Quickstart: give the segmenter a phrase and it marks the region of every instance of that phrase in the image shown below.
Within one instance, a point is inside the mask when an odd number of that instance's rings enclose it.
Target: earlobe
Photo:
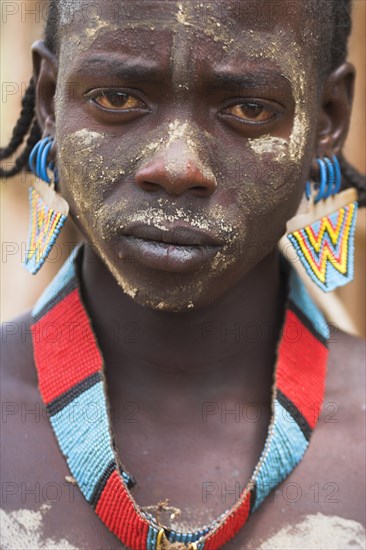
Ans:
[[[355,69],[350,63],[344,63],[331,73],[324,86],[321,103],[321,110],[318,125],[318,155],[323,155],[330,156],[333,154],[339,154],[342,148],[348,132],[352,107],[354,89]]]
[[[50,136],[54,137],[55,129],[55,103],[54,101],[56,89],[58,65],[56,56],[50,52],[44,41],[37,41],[32,45],[33,67],[33,77],[36,88],[36,104],[35,108],[37,119],[44,136]]]

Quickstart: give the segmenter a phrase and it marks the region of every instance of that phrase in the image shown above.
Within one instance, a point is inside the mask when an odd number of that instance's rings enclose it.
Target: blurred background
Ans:
[[[22,266],[28,231],[28,188],[32,181],[32,175],[22,175],[1,183],[1,306],[0,313],[2,321],[12,319],[32,306],[44,288],[55,274],[79,238],[78,232],[69,220],[47,262],[36,276],[30,275]],[[3,148],[8,143],[15,123],[20,112],[20,103],[32,73],[30,48],[32,43],[41,37],[47,9],[47,1],[19,0],[8,2],[1,0],[1,120],[0,142]],[[359,213],[357,225],[355,281],[328,295],[312,290],[328,319],[347,332],[366,337],[366,291],[365,287],[366,257],[365,229],[366,225],[366,209],[361,209]],[[350,131],[345,148],[345,157],[364,174],[366,169],[365,148],[366,115],[365,110],[366,84],[365,80],[366,52],[365,38],[366,24],[366,0],[354,0],[353,17],[353,30],[350,42],[349,59],[357,67],[356,92]]]

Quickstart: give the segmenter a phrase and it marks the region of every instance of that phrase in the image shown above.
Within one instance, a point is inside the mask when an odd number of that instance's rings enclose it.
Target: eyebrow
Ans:
[[[243,88],[273,87],[275,85],[283,85],[290,86],[289,80],[281,72],[269,68],[264,70],[262,68],[257,71],[244,71],[241,67],[242,74],[228,70],[212,71],[209,76],[208,81],[210,81],[210,88],[213,88],[225,86],[225,87],[238,89]]]
[[[117,78],[122,79],[131,79],[139,81],[147,80],[152,81],[157,81],[161,80],[162,74],[158,66],[154,63],[147,61],[142,62],[140,61],[128,59],[116,59],[110,56],[96,56],[85,60],[77,66],[75,68],[73,72],[78,75],[82,74],[86,75],[98,73],[104,75],[112,75]]]
[[[112,76],[121,80],[132,80],[135,82],[142,82],[161,83],[166,76],[166,70],[162,70],[157,63],[147,60],[108,56],[104,55],[98,55],[84,60],[74,68],[73,74],[92,75],[98,74],[104,76]],[[269,67],[267,69],[253,70],[253,68],[247,71],[242,67],[235,72],[222,66],[219,70],[210,69],[206,74],[204,87],[209,91],[213,91],[224,88],[229,90],[254,89],[286,85],[290,86],[289,80],[280,71]]]

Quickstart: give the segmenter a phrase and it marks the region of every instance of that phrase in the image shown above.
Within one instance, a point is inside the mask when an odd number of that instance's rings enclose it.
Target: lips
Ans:
[[[182,272],[196,270],[209,261],[220,249],[224,245],[223,241],[204,230],[194,228],[190,225],[180,224],[167,225],[167,230],[162,230],[146,224],[137,224],[125,227],[119,241],[119,256],[123,259],[140,263],[152,268],[165,271]]]
[[[124,229],[123,234],[126,236],[130,236],[142,239],[171,244],[174,245],[199,246],[223,246],[223,241],[218,239],[209,233],[203,230],[194,228],[190,225],[178,224],[173,224],[167,227],[167,230],[162,230],[150,225],[142,224],[137,225],[132,225]]]

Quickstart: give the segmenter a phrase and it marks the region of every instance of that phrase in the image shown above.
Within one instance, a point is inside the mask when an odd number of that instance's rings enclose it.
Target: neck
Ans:
[[[144,385],[152,389],[156,386],[162,391],[169,391],[176,386],[202,388],[208,394],[224,384],[237,388],[238,384],[249,389],[271,386],[276,346],[282,320],[284,301],[283,286],[281,282],[278,253],[267,256],[245,277],[216,302],[201,310],[181,313],[172,313],[152,310],[137,304],[123,292],[105,266],[92,250],[88,250],[88,258],[94,255],[93,261],[83,262],[82,270],[83,294],[106,365],[110,383],[134,387]]]

